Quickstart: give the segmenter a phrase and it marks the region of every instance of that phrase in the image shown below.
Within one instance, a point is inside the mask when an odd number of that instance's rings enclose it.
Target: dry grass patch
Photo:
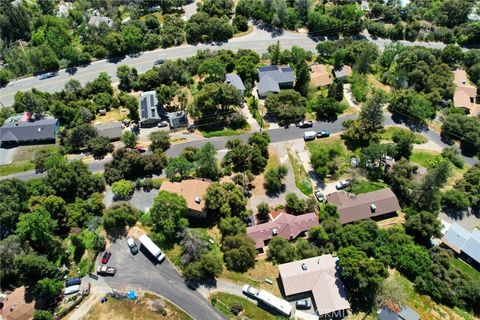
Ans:
[[[375,77],[373,74],[369,74],[367,77],[369,84],[373,87],[380,89],[389,93],[392,92],[392,88],[389,86],[382,83],[377,79]]]
[[[96,115],[94,122],[95,123],[99,122],[102,123],[107,123],[115,121],[121,121],[127,119],[129,114],[129,110],[124,108],[120,108],[116,109],[113,109],[107,112],[106,115]]]
[[[53,144],[51,145],[40,145],[22,146],[18,147],[13,158],[13,163],[23,162],[32,160],[37,152],[43,150],[53,153],[58,153],[59,151],[59,146]]]

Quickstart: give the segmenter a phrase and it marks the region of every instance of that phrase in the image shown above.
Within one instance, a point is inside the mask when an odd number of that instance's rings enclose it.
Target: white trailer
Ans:
[[[143,247],[149,251],[158,261],[160,264],[165,258],[165,256],[157,245],[145,234],[139,237],[139,239]]]
[[[257,299],[267,305],[271,307],[288,317],[291,315],[292,307],[289,302],[286,301],[264,290],[260,290],[256,296]]]

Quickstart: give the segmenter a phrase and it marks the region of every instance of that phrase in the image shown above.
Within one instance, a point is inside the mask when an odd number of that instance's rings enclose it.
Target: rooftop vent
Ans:
[[[231,80],[229,78],[227,81],[227,84],[230,84],[231,82]]]
[[[196,196],[194,201],[198,204],[202,203],[201,202],[201,197],[197,196]]]
[[[371,212],[374,213],[375,213],[376,209],[376,206],[373,202],[370,206]]]
[[[306,271],[308,269],[306,264],[304,263],[302,263],[301,266],[302,270]]]
[[[273,235],[277,235],[278,233],[278,231],[275,227],[273,230],[272,228],[272,233]]]
[[[465,84],[466,86],[467,82],[466,80],[462,80],[461,82],[464,86]]]

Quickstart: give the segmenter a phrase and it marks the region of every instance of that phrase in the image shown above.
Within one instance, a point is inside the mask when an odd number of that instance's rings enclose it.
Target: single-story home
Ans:
[[[453,222],[446,231],[442,239],[443,244],[450,248],[456,253],[463,259],[474,266],[480,269],[480,230],[476,228],[471,232],[470,232],[458,224]]]
[[[470,113],[476,98],[477,92],[477,88],[469,83],[466,71],[462,69],[457,69],[453,71],[454,75],[454,82],[456,86],[454,93],[453,101],[455,107],[463,108],[467,109]]]
[[[357,195],[347,193],[343,191],[334,192],[326,196],[328,202],[337,206],[337,210],[342,224],[350,223],[364,219],[372,218],[394,213],[401,209],[399,204],[398,199],[391,189],[387,188],[379,190]]]
[[[334,72],[336,79],[340,81],[345,81],[354,74],[351,67],[347,65],[345,65],[338,69],[335,69]]]
[[[206,179],[190,179],[186,180],[182,180],[181,182],[173,182],[167,181],[163,182],[160,188],[160,191],[166,191],[170,192],[175,193],[184,197],[187,203],[188,211],[188,216],[195,218],[205,218],[206,216],[204,197],[211,182],[210,180]]]
[[[122,126],[121,122],[117,121],[112,122],[96,124],[94,127],[95,127],[97,131],[99,136],[106,137],[113,141],[114,140],[119,140],[122,134]]]
[[[321,86],[327,86],[332,84],[333,82],[333,78],[332,80],[331,74],[325,65],[317,64],[313,64],[315,65],[310,66],[311,73],[310,78],[310,83],[314,86],[316,87]]]
[[[162,115],[163,111],[161,107],[158,102],[155,91],[150,91],[144,92],[140,95],[139,107],[140,125],[142,127],[151,127],[155,126],[162,121]]]
[[[331,318],[345,316],[347,311],[350,307],[344,285],[340,277],[339,262],[338,257],[334,257],[330,254],[324,255],[287,263],[278,265],[279,273],[283,287],[286,296],[311,294],[312,300],[315,304],[318,311],[318,315],[326,316]]]
[[[110,29],[113,25],[113,21],[111,18],[103,16],[99,16],[95,15],[93,16],[91,16],[88,22],[89,25],[92,26],[98,27],[102,24],[100,23],[105,23]]]
[[[185,111],[177,111],[175,112],[171,112],[167,113],[169,124],[171,129],[188,126],[188,121],[187,116]]]
[[[257,87],[258,94],[260,98],[264,98],[269,95],[274,93],[278,93],[281,88],[292,88],[296,78],[293,69],[286,65],[271,65],[269,66],[261,67],[257,68],[258,75],[259,81]]]
[[[420,317],[418,313],[406,306],[400,306],[397,311],[392,309],[394,308],[384,307],[382,308],[378,314],[378,320],[420,320]]]
[[[240,91],[243,97],[245,91],[245,87],[242,80],[238,74],[232,73],[227,73],[225,79],[225,83],[232,85],[234,87]]]
[[[21,287],[17,288],[12,292],[8,294],[3,302],[3,307],[0,311],[0,315],[2,316],[4,320],[32,320],[35,310],[35,302],[29,293],[26,294],[26,290],[25,285]]]
[[[319,225],[318,216],[314,212],[296,216],[281,212],[276,218],[269,222],[248,227],[247,228],[247,234],[255,243],[256,249],[262,251],[267,246],[269,241],[275,236],[283,237],[288,240],[293,240],[310,229],[311,227]]]
[[[59,121],[54,118],[46,116],[35,121],[31,116],[28,116],[24,115],[16,115],[7,119],[2,127],[0,127],[0,145],[11,143],[22,143],[43,142],[47,142],[49,141],[54,142],[59,128]]]

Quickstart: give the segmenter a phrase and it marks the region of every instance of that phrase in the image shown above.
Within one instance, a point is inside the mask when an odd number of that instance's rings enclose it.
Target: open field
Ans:
[[[410,130],[403,128],[392,126],[390,126],[385,129],[385,132],[381,135],[381,139],[386,140],[392,140],[394,133],[399,132],[411,132]],[[422,135],[418,133],[414,133],[415,139],[415,144],[422,144],[428,142],[428,139]]]
[[[242,319],[246,316],[248,319],[269,320],[273,320],[277,319],[275,316],[260,308],[250,301],[244,298],[238,297],[238,296],[225,293],[218,292],[211,295],[210,299],[213,306],[223,314],[229,319]],[[239,305],[244,309],[240,314],[236,315],[231,312],[231,307],[234,305]]]

